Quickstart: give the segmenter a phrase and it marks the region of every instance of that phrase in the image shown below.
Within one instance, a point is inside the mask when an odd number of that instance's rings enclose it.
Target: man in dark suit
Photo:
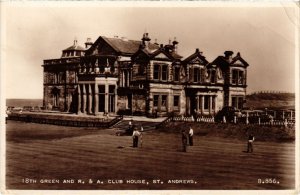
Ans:
[[[187,146],[188,136],[185,130],[182,130],[182,140],[183,148],[183,152],[187,152]]]

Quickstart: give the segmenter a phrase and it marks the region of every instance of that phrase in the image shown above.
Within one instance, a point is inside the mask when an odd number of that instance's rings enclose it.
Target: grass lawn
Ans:
[[[139,148],[132,148],[132,138],[128,136],[115,136],[115,129],[92,129],[46,125],[8,121],[7,127],[6,158],[6,183],[7,189],[132,189],[244,189],[295,189],[295,146],[294,142],[287,142],[283,143],[270,141],[255,141],[254,146],[254,153],[245,153],[246,147],[245,140],[230,137],[210,136],[206,133],[201,133],[198,128],[194,126],[194,146],[188,147],[188,152],[182,152],[181,135],[175,127],[168,127],[169,131],[148,131],[143,133],[143,145]],[[257,183],[262,180],[266,183]]]

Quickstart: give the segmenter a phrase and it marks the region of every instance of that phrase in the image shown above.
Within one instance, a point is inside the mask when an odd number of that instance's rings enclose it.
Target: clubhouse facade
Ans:
[[[195,114],[204,115],[213,115],[226,106],[231,106],[241,109],[245,101],[247,84],[247,71],[248,63],[242,58],[240,53],[235,54],[231,51],[226,51],[211,62],[208,62],[202,52],[198,49],[188,57],[184,58],[178,53],[178,41],[175,39],[164,45],[152,42],[148,33],[144,33],[141,40],[130,40],[118,37],[110,38],[100,36],[94,43],[89,38],[83,47],[79,46],[76,39],[72,46],[62,51],[62,55],[60,58],[44,60],[43,66],[44,80],[44,85],[43,103],[45,108],[49,110],[56,110],[75,113],[82,115],[123,114],[143,115],[150,116],[154,115],[165,116],[170,114],[187,115]]]

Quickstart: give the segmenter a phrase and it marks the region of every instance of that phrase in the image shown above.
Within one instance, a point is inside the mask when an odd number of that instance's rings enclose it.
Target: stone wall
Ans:
[[[132,112],[137,114],[142,113],[144,113],[145,115],[146,107],[146,99],[144,95],[141,95],[133,94],[132,101]]]

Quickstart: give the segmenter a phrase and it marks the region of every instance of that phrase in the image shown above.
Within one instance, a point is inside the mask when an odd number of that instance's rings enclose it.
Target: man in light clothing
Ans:
[[[248,138],[247,150],[248,154],[249,152],[252,153],[253,151],[253,143],[255,139],[253,135],[251,133]]]
[[[189,134],[189,145],[192,146],[193,146],[193,131],[192,127],[190,127]]]
[[[135,128],[134,128],[132,136],[133,138],[133,147],[138,147],[138,141],[140,134],[140,132]]]

